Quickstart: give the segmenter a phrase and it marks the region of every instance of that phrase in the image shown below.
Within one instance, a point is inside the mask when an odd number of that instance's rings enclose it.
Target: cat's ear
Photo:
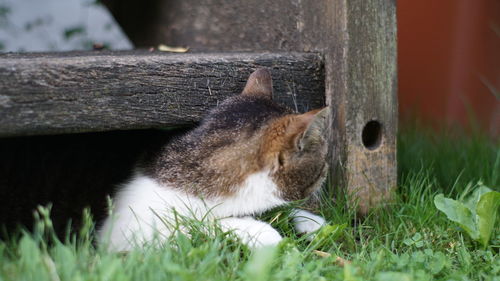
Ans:
[[[272,99],[272,95],[273,91],[272,86],[272,80],[270,72],[264,68],[260,68],[253,72],[248,79],[245,87],[242,93],[242,95],[256,96],[263,97],[270,99]]]
[[[328,118],[330,114],[330,107],[324,107],[326,108],[314,110],[297,116],[299,122],[303,123],[301,127],[303,131],[297,135],[295,140],[295,144],[300,151],[305,147],[314,142],[318,142],[321,137],[325,136],[328,124]]]

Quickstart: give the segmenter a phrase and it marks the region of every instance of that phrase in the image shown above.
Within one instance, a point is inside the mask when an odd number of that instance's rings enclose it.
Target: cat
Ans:
[[[272,83],[270,71],[262,67],[251,74],[242,93],[227,99],[209,112],[198,127],[166,145],[150,162],[139,167],[130,181],[122,186],[115,197],[112,213],[104,222],[99,231],[98,241],[112,251],[128,251],[135,247],[149,243],[155,239],[167,237],[173,232],[168,222],[174,221],[177,214],[198,219],[209,217],[217,222],[223,230],[232,231],[245,243],[253,247],[279,244],[283,237],[268,223],[256,220],[253,216],[290,202],[307,198],[318,191],[325,180],[328,168],[326,159],[328,147],[325,135],[330,108],[316,109],[303,114],[295,114],[291,110],[272,101]],[[295,209],[292,220],[298,233],[312,233],[326,223],[324,218],[304,210]]]

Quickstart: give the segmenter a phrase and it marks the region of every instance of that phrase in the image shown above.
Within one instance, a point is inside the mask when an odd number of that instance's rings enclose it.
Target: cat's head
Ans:
[[[259,160],[262,166],[270,171],[270,176],[279,189],[279,196],[288,201],[299,200],[305,198],[320,188],[326,177],[328,169],[327,159],[328,145],[326,138],[330,111],[328,107],[307,112],[303,114],[288,114],[272,120],[263,133],[259,153]],[[272,81],[269,71],[260,68],[251,75],[242,94],[272,99]]]
[[[247,191],[240,190],[246,186],[258,187],[258,197],[275,196],[285,201],[293,201],[306,198],[320,187],[326,177],[328,144],[325,137],[328,128],[327,121],[330,114],[330,108],[317,109],[303,114],[294,114],[291,110],[272,101],[272,82],[270,73],[265,69],[260,69],[251,74],[242,93],[225,100],[215,108],[204,118],[199,127],[169,145],[168,150],[157,158],[155,164],[151,166],[151,173],[159,180],[171,185],[183,187],[186,191],[207,198],[230,197],[242,191],[245,197],[250,196]],[[252,212],[261,211],[273,206],[264,205],[261,209],[247,211]]]

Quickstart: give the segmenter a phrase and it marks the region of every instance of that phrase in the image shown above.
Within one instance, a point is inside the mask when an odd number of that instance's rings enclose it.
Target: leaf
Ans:
[[[473,240],[478,240],[479,236],[479,233],[476,226],[474,214],[471,211],[471,210],[462,203],[455,200],[449,198],[445,198],[443,194],[439,194],[434,197],[434,203],[437,209],[445,213],[448,218],[452,221],[458,223],[469,235]]]
[[[403,243],[408,246],[410,246],[414,244],[414,241],[412,239],[408,238],[407,238],[403,240]]]
[[[415,243],[415,247],[420,248],[424,246],[424,242],[422,241],[416,241]]]
[[[347,226],[347,223],[341,224],[330,225],[330,224],[322,226],[316,234],[315,233],[311,242],[311,245],[314,245],[314,248],[317,248],[332,241],[337,240],[343,232],[343,231]]]
[[[437,252],[437,253],[433,255],[432,259],[429,261],[428,266],[432,274],[436,274],[442,271],[445,266],[446,266],[447,262],[447,258],[443,253],[439,252]]]
[[[421,251],[417,251],[412,254],[412,260],[413,262],[422,263],[426,261],[426,255]]]
[[[335,239],[337,238],[341,235],[343,230],[348,226],[345,222],[344,224],[326,225],[322,227],[317,235],[318,239],[324,239],[328,237],[328,238]]]
[[[158,50],[164,52],[168,52],[183,53],[187,52],[189,50],[188,48],[180,47],[173,47],[162,44],[161,43],[158,47]]]
[[[465,201],[465,205],[474,213],[476,212],[476,207],[482,195],[486,193],[491,192],[492,190],[486,186],[485,186],[480,182],[478,183],[479,187],[477,188],[476,188],[469,198]]]
[[[500,192],[492,191],[481,195],[478,203],[476,208],[477,222],[477,226],[479,233],[479,240],[485,248],[487,246],[494,228],[497,215],[497,211],[500,206]]]
[[[418,231],[417,234],[416,232],[412,238],[413,241],[418,241],[422,240],[422,236]]]

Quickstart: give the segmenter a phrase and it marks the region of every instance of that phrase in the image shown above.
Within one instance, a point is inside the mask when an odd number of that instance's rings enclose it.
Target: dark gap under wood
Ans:
[[[108,195],[112,196],[118,187],[132,176],[134,167],[138,160],[147,159],[172,138],[185,132],[188,128],[175,130],[136,130],[42,136],[0,138],[0,239],[5,238],[1,230],[5,228],[11,234],[19,224],[29,229],[33,224],[33,211],[38,205],[45,206],[52,204],[51,217],[56,231],[62,238],[71,219],[73,230],[79,230],[82,216],[82,209],[89,207],[97,224],[103,219],[106,213]]]

